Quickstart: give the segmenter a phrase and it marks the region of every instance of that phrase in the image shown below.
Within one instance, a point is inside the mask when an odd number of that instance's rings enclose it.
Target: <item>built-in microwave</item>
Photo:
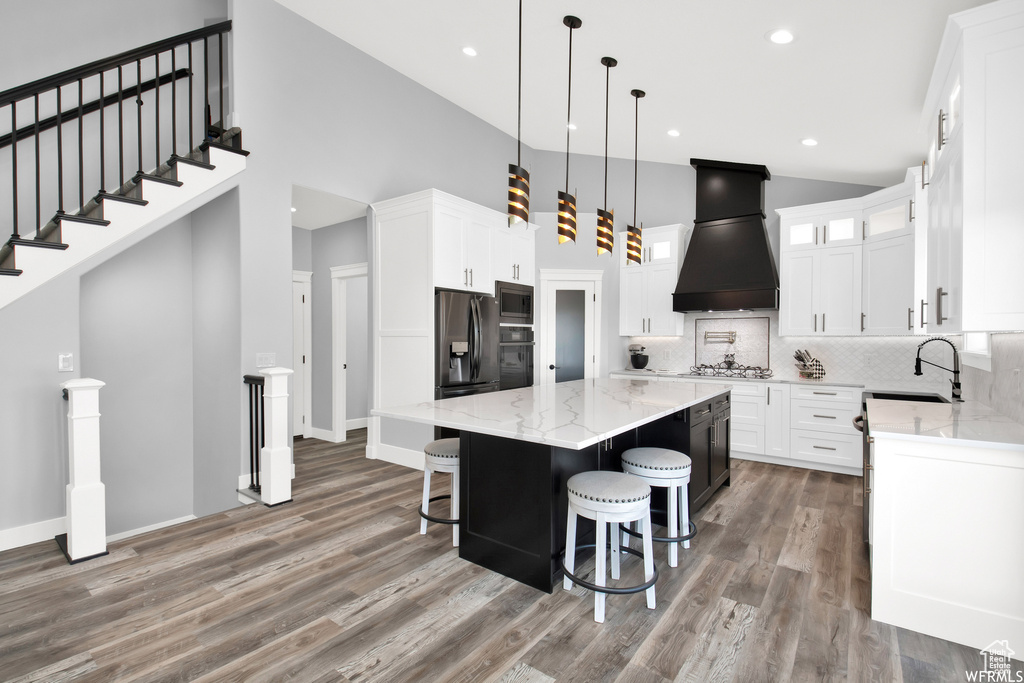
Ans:
[[[499,307],[499,322],[521,325],[529,325],[534,323],[534,290],[532,286],[506,282],[496,281],[496,297]]]

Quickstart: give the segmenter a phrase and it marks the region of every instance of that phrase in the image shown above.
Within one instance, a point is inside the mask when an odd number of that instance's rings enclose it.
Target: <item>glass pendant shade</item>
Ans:
[[[562,244],[569,241],[575,242],[577,229],[576,216],[577,218],[576,204],[576,200],[575,196],[563,191],[558,191],[558,224],[557,228],[558,236],[558,243]]]
[[[614,242],[614,211],[607,211],[603,209],[597,209],[597,236],[596,240],[597,248],[597,253],[599,256],[606,253],[612,253]]]
[[[509,164],[508,213],[509,225],[529,221],[529,209],[530,193],[529,182],[530,174],[523,168],[514,164]]]
[[[639,265],[641,261],[642,240],[641,229],[632,225],[627,225],[626,242],[626,255],[627,263],[634,263]]]

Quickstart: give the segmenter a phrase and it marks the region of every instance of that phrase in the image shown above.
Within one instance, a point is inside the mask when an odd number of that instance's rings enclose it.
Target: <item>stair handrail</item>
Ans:
[[[199,39],[231,31],[232,21],[227,20],[180,34],[176,36],[158,41],[52,75],[0,92],[0,107],[61,86],[72,84],[80,78],[95,75],[99,72],[111,70],[119,66],[123,66],[142,58],[151,56],[156,52],[163,52],[183,44],[194,42]]]

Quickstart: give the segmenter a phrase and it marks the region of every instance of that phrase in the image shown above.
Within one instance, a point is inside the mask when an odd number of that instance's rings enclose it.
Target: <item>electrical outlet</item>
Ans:
[[[58,372],[73,372],[74,370],[73,354],[70,353],[66,354],[58,354]]]
[[[276,365],[276,353],[256,353],[256,365],[258,368],[273,367]]]

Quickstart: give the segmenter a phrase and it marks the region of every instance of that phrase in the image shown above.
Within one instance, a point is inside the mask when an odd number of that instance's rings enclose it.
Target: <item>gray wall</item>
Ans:
[[[193,424],[191,220],[182,219],[81,277],[81,367],[83,375],[107,382],[101,393],[101,471],[106,490],[107,533],[114,534],[190,515],[193,509]]]
[[[311,245],[312,243],[312,231],[296,227],[292,227],[292,256],[293,270],[311,272],[313,268],[312,263]]]
[[[332,417],[333,403],[331,378],[333,373],[332,352],[332,289],[330,267],[366,263],[368,259],[366,218],[360,218],[316,230],[311,232],[313,320],[313,380],[312,384],[313,406],[312,421],[315,428],[332,429]],[[366,279],[362,278],[357,280],[349,280],[347,287],[346,336],[348,371],[346,385],[346,419],[368,417],[368,380],[367,355],[368,313]]]
[[[240,365],[240,288],[238,254],[240,234],[238,215],[239,191],[232,190],[192,213],[192,334],[194,392],[193,397],[193,515],[202,516],[237,506],[236,488],[240,471],[236,454],[248,448],[248,440],[243,443],[237,431],[229,427],[234,424],[239,398],[244,392],[237,369]]]

